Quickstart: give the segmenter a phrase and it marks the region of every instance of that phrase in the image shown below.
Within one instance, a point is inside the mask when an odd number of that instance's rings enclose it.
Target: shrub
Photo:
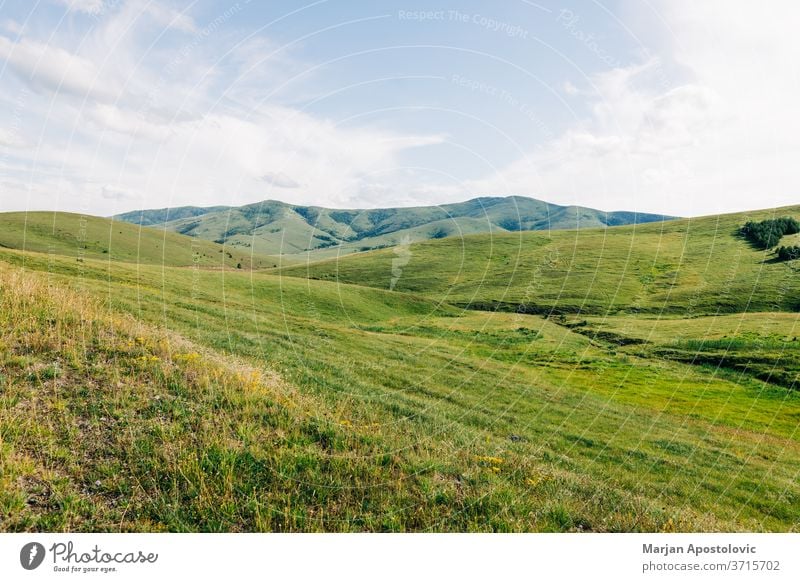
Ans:
[[[784,217],[777,219],[770,219],[758,222],[753,221],[749,221],[740,229],[740,233],[744,236],[760,249],[768,249],[777,245],[780,240],[784,235],[800,233],[800,222],[790,217]]]
[[[779,260],[784,261],[794,260],[800,258],[800,246],[782,246],[777,251]]]

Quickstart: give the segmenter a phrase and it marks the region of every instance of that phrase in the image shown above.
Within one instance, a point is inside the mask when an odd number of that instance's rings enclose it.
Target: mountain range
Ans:
[[[563,206],[525,197],[509,196],[505,197],[481,197],[464,202],[434,206],[367,209],[334,209],[315,206],[301,206],[270,200],[238,207],[225,206],[201,207],[191,206],[135,211],[117,215],[115,219],[139,225],[162,228],[169,231],[236,247],[247,248],[257,255],[306,254],[319,258],[387,247],[399,244],[471,234],[542,230],[597,228],[671,220],[671,216],[624,211],[608,212],[577,206]]]

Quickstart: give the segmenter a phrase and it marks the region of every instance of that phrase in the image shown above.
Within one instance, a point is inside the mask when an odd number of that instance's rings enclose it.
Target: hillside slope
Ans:
[[[113,217],[117,220],[143,226],[158,226],[162,225],[166,222],[187,218],[191,218],[201,216],[205,214],[227,210],[232,207],[226,206],[200,207],[191,206],[184,207],[144,210],[140,210],[123,213]]]
[[[606,212],[575,206],[560,206],[529,198],[513,196],[502,198],[479,198],[465,202],[438,206],[360,210],[341,210],[292,205],[275,201],[268,201],[235,208],[219,207],[204,209],[193,207],[139,211],[118,215],[118,219],[136,223],[162,227],[167,230],[233,246],[251,248],[262,254],[292,254],[312,252],[313,256],[343,254],[411,242],[476,233],[599,227],[667,220],[666,216],[625,212]]]
[[[179,234],[141,227],[111,219],[61,212],[17,212],[13,213],[0,213],[0,247],[70,257],[82,261],[89,258],[148,264],[162,264],[168,266],[195,266],[211,268],[264,268],[271,267],[280,262],[270,257],[256,255],[245,249],[227,248],[212,242],[194,239]]]
[[[631,226],[541,233],[527,232],[469,236],[416,243],[404,249],[387,249],[282,269],[284,275],[337,281],[417,293],[449,303],[481,309],[496,309],[534,313],[612,313],[617,311],[683,314],[785,310],[800,310],[800,261],[778,262],[772,250],[759,250],[737,233],[745,221],[784,216],[800,217],[800,206],[776,209]]]
[[[756,257],[772,268],[771,257],[731,234],[739,218],[719,217],[717,231],[697,220],[687,236],[708,253],[707,237],[727,251],[706,264],[706,284],[674,304],[688,319],[654,314],[550,317],[460,309],[439,300],[436,269],[464,271],[464,292],[484,292],[491,303],[510,263],[491,261],[533,235],[541,242],[531,252],[580,239],[584,253],[597,252],[604,233],[621,256],[626,228],[541,235],[507,233],[493,240],[517,241],[485,246],[486,235],[462,239],[469,261],[461,265],[445,252],[457,238],[409,246],[410,255],[381,251],[340,262],[362,265],[368,282],[378,264],[401,286],[407,267],[424,294],[236,269],[188,268],[87,256],[79,263],[68,246],[64,254],[0,250],[0,531],[793,531],[800,521],[799,352],[794,314],[697,317],[719,300],[713,277],[723,280]],[[574,297],[587,296],[602,308],[609,275],[573,272]],[[684,235],[680,229],[642,247],[667,262]],[[627,269],[640,284],[656,284],[655,273]],[[57,250],[64,237],[57,232],[39,243]],[[558,253],[538,259],[558,267]],[[534,277],[530,293],[548,288]],[[542,271],[543,278],[561,276],[557,271]]]
[[[340,424],[339,412],[317,397],[300,393],[273,371],[206,349],[177,335],[108,311],[101,303],[0,263],[0,445],[0,531],[272,531],[360,529],[352,520],[358,510],[362,525],[376,530],[393,519],[378,513],[385,494],[377,485],[407,476],[413,467],[401,468],[392,456],[394,443],[378,438],[366,438]],[[440,511],[425,498],[418,485],[407,483],[407,496],[436,515]],[[377,512],[359,511],[363,504],[373,505]]]
[[[0,530],[289,531],[786,531],[796,527],[800,513],[800,446],[796,435],[800,394],[754,378],[723,375],[711,368],[627,353],[551,320],[528,315],[463,311],[411,294],[259,273],[170,267],[26,254],[25,271],[1,263],[19,263],[20,252],[0,249],[0,344],[2,398],[0,402]]]

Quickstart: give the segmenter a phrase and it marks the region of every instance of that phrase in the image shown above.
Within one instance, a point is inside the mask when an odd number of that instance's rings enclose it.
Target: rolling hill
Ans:
[[[70,256],[76,260],[97,259],[172,266],[194,266],[212,268],[270,268],[281,262],[272,257],[260,256],[244,249],[227,248],[212,242],[194,239],[174,233],[136,226],[128,223],[98,217],[59,212],[16,212],[12,213],[0,213],[0,247],[61,256]]]
[[[252,248],[255,252],[268,255],[305,253],[315,257],[332,256],[396,245],[402,243],[489,232],[498,233],[519,231],[591,228],[669,220],[667,216],[626,212],[606,212],[575,206],[561,206],[525,197],[512,196],[503,198],[484,197],[461,203],[424,207],[359,210],[342,210],[292,205],[275,201],[267,201],[240,207],[181,208],[135,211],[116,216],[118,220],[155,227],[240,248]]]
[[[787,216],[800,217],[800,206],[603,229],[587,229],[567,231],[505,233],[419,242],[402,249],[385,249],[282,269],[282,274],[349,283],[420,294],[455,305],[481,309],[535,313],[612,314],[616,312],[689,315],[800,309],[800,261],[778,262],[773,250],[759,250],[737,233],[745,221]]]
[[[206,264],[187,270],[181,257],[149,263],[98,251],[78,263],[72,245],[73,215],[37,235],[43,252],[24,250],[28,236],[7,237],[0,253],[0,531],[795,531],[800,520],[800,391],[794,389],[800,362],[793,263],[780,263],[735,235],[741,220],[798,213],[800,207],[658,224],[548,233],[521,232],[446,238],[294,268],[244,272]]]

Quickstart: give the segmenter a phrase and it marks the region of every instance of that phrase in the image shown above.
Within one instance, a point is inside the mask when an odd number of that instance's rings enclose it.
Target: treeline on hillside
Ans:
[[[759,222],[749,221],[740,229],[740,233],[760,249],[768,249],[776,246],[783,236],[800,232],[800,222],[790,217],[783,217],[783,218],[763,220]]]

